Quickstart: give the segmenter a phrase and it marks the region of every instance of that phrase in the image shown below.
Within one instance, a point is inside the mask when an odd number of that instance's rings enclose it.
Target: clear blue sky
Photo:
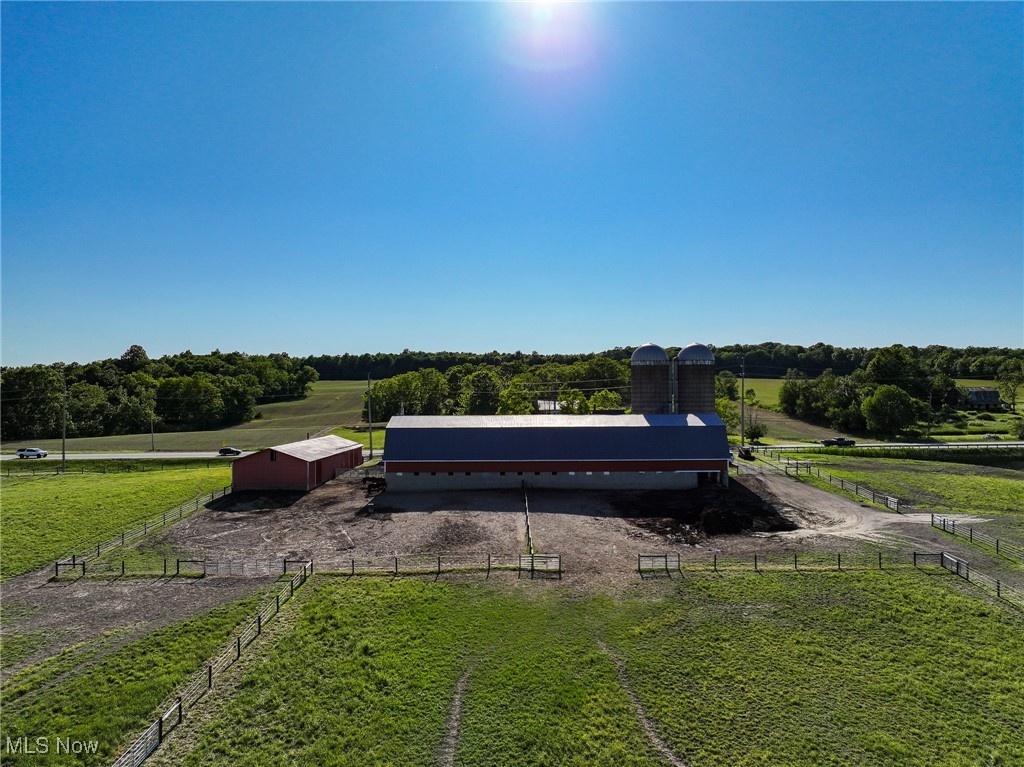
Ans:
[[[514,3],[109,3],[55,4],[2,2],[2,351],[7,365],[114,357],[138,342],[153,356],[185,350],[308,353],[425,350],[580,352],[653,341],[664,345],[777,341],[862,346],[917,344],[1024,346],[1022,4],[932,3]]]

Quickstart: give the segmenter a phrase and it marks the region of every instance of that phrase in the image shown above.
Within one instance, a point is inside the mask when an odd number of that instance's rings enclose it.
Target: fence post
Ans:
[[[487,560],[487,576],[489,579],[489,576],[491,568],[491,555],[488,551]]]
[[[754,566],[755,572],[759,572],[758,567],[758,559],[757,554],[754,554]]]
[[[166,576],[167,574],[167,558],[165,557],[163,561],[163,575]]]
[[[882,555],[881,550],[878,554],[878,566],[880,570],[883,569],[882,564]]]
[[[124,559],[122,559],[121,568],[121,575],[124,576],[125,574],[125,563]]]
[[[100,553],[100,544],[97,544],[96,551],[96,555],[94,556],[98,557]]]
[[[148,521],[144,521],[144,535],[148,534]]]
[[[278,592],[275,599],[276,603],[276,609],[275,613],[279,613],[280,609],[280,592]]]
[[[261,613],[257,613],[257,635],[260,635],[262,632],[262,620]]]
[[[838,571],[842,571],[841,562],[841,554],[837,552],[837,569]]]
[[[58,577],[59,575],[59,562],[55,560],[55,576],[53,577]]]
[[[394,558],[394,575],[397,576],[399,571],[398,558],[396,555]]]
[[[713,553],[713,569],[716,574],[718,572],[717,563],[717,553]]]
[[[175,575],[179,575],[180,573],[180,566],[181,560],[177,558],[176,563],[176,568]]]
[[[162,744],[163,736],[163,716],[162,714],[158,716],[158,744]]]
[[[351,561],[351,575],[354,576],[355,572],[354,562],[354,558],[352,558]]]
[[[638,573],[641,573],[641,556],[638,552],[637,557],[637,569]]]
[[[1000,580],[996,580],[996,586],[997,598],[1001,598],[1001,587]]]
[[[914,567],[917,567],[917,551],[913,552],[913,563]]]
[[[973,542],[973,527],[969,527],[969,540],[972,544]]]
[[[236,659],[237,661],[240,657],[240,635],[236,637]]]
[[[183,716],[182,709],[182,698],[179,696],[177,700],[178,710],[178,724],[181,724]]]
[[[999,548],[999,540],[997,537],[995,547],[997,555],[998,554],[1000,553]]]
[[[437,575],[439,576],[441,573],[441,557],[442,556],[438,555],[437,560]]]
[[[122,530],[121,535],[121,546],[124,546],[125,542],[125,534]]]

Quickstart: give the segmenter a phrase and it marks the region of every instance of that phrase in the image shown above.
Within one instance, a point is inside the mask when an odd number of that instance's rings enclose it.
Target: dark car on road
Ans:
[[[855,441],[844,437],[836,437],[827,439],[821,441],[822,446],[850,447],[855,446]]]
[[[223,447],[219,449],[218,454],[221,456],[238,456],[242,451],[236,448],[232,447]]]

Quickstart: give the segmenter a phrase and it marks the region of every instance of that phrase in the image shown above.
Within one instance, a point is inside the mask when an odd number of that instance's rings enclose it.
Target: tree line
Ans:
[[[915,353],[913,348],[896,345],[875,351],[865,367],[844,376],[828,369],[812,379],[796,368],[787,372],[779,394],[779,411],[808,422],[823,424],[847,433],[868,433],[880,436],[895,436],[922,423],[926,431],[939,423],[960,421],[957,409],[968,405],[964,391],[957,387],[952,375],[933,365],[941,356],[929,360]],[[993,383],[1012,410],[1016,410],[1018,388],[1024,385],[1024,357],[1007,353],[993,373]]]
[[[318,375],[314,369],[285,354],[249,355],[237,352],[197,355],[188,351],[151,360],[143,347],[134,344],[121,357],[83,364],[74,363],[2,368],[0,423],[3,439],[55,438],[61,436],[66,417],[66,435],[79,437],[140,433],[150,431],[207,429],[250,421],[258,416],[258,404],[305,396]]]
[[[636,347],[626,346],[595,353],[573,354],[544,354],[518,351],[509,353],[494,351],[484,353],[403,351],[399,353],[351,354],[309,356],[296,361],[314,368],[322,380],[341,380],[380,379],[431,368],[443,374],[455,367],[466,365],[498,367],[506,363],[524,363],[531,368],[549,364],[569,365],[597,358],[627,363]],[[847,376],[858,370],[864,370],[884,347],[872,348],[862,347],[846,348],[820,343],[809,346],[765,342],[760,344],[711,346],[716,356],[716,371],[729,370],[739,374],[744,366],[748,378],[779,378],[794,369],[811,379],[827,371],[839,376]],[[976,347],[958,348],[939,345],[923,347],[903,346],[922,368],[932,373],[943,373],[953,378],[994,379],[1005,362],[1012,360],[1024,361],[1024,349],[996,347]],[[666,347],[670,355],[676,354],[680,347]]]

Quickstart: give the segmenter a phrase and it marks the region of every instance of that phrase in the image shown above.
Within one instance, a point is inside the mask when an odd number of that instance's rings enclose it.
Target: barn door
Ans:
[[[322,482],[322,461],[316,461],[314,465],[314,486],[319,486]]]

